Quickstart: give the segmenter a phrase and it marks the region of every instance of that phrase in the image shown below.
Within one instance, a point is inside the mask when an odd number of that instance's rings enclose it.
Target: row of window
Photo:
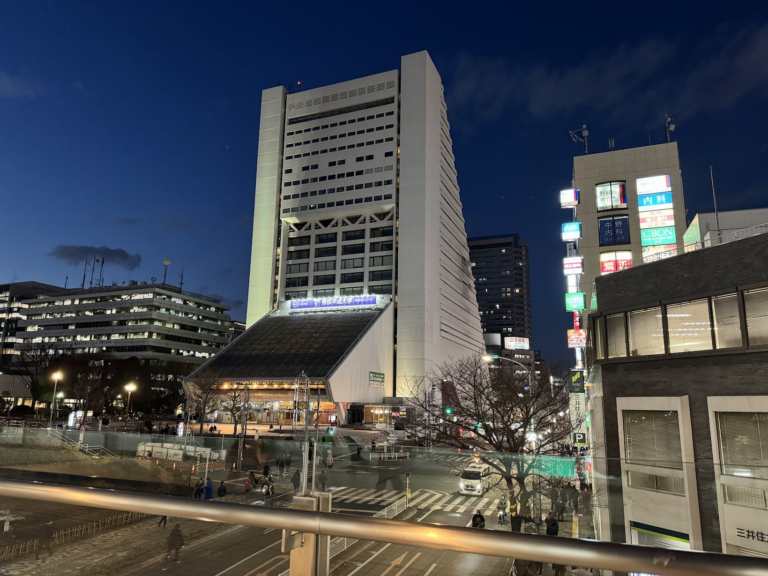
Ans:
[[[369,271],[368,276],[368,282],[381,281],[391,281],[393,272],[391,269],[385,270]],[[352,273],[342,273],[340,276],[340,283],[343,284],[364,282],[365,272],[354,272]],[[327,274],[325,275],[315,275],[312,280],[313,286],[332,285],[336,283],[336,274]],[[293,277],[286,278],[285,284],[285,288],[304,287],[309,285],[309,276]],[[359,259],[361,268],[363,263],[363,259]]]
[[[336,109],[318,113],[291,118],[288,121],[288,125],[293,125],[319,119],[331,117],[357,111],[365,110],[378,107],[389,104],[393,104],[395,100],[393,97],[388,98],[366,103]]]
[[[371,141],[361,142],[356,144],[344,145],[327,149],[316,150],[300,154],[288,155],[284,157],[284,160],[289,160],[296,159],[340,151],[368,146],[381,144],[387,142],[393,142],[395,137],[385,137],[387,138],[378,139]],[[285,147],[298,147],[302,144],[289,144]]]
[[[393,255],[369,257],[369,267],[391,266],[393,263]],[[329,260],[327,261],[318,261],[314,262],[314,272],[336,271],[336,260]],[[346,269],[363,268],[365,258],[355,258],[353,259],[346,259],[341,261],[341,268]],[[309,263],[299,263],[295,264],[289,264],[286,269],[286,274],[292,274],[307,273],[309,269]]]
[[[370,161],[374,159],[374,154],[356,157],[356,162]],[[328,167],[331,167],[345,165],[346,161],[345,159],[340,159],[340,160],[328,162]],[[301,167],[301,171],[307,171],[319,169],[319,164],[312,164]],[[283,174],[293,174],[293,168],[286,168]],[[389,151],[384,154],[385,157],[392,157],[394,153],[393,151]],[[350,176],[350,172],[345,175]]]
[[[656,355],[735,348],[743,348],[745,338],[747,347],[768,346],[768,288],[753,290],[743,291],[686,302],[617,314],[602,316],[594,320],[594,333],[597,359]],[[743,326],[739,309],[743,301],[744,324]]]
[[[369,238],[392,237],[394,234],[394,226],[386,226],[384,227],[370,228]],[[342,241],[363,240],[366,238],[366,229],[344,231],[342,234]],[[335,243],[339,237],[337,232],[315,234],[315,244],[328,243]],[[289,238],[288,247],[302,246],[311,244],[311,235],[306,235]]]
[[[283,208],[282,212],[283,214],[311,210],[329,208],[337,206],[365,203],[376,201],[389,200],[393,198],[393,194],[386,194],[370,197],[351,199],[344,201],[340,201],[307,205],[301,206],[296,206],[289,208]]]
[[[284,187],[288,187],[319,182],[324,182],[327,180],[333,180],[384,172],[385,171],[392,171],[394,167],[392,164],[387,166],[371,168],[333,175],[323,176],[289,182],[284,182]],[[373,182],[372,181],[370,186],[361,184],[357,185],[347,185],[346,190],[369,188],[374,186]],[[329,188],[327,193],[341,192],[345,190],[344,186],[337,188]],[[376,186],[393,184],[392,180],[375,183]],[[316,193],[309,192],[303,193],[301,197],[312,196],[316,195]],[[318,195],[323,195],[326,191],[322,189]],[[289,199],[291,196],[284,196],[284,199]],[[293,198],[299,197],[296,193]]]
[[[356,131],[345,133],[335,134],[309,140],[295,142],[286,144],[286,148],[297,147],[314,143],[322,142],[360,135],[368,133],[373,133],[377,131],[381,131],[394,128],[394,124],[388,124]]]
[[[342,287],[339,290],[339,296],[347,296],[362,295],[366,293],[372,295],[392,295],[392,284],[382,284],[380,285],[368,285],[367,292],[364,286]],[[336,290],[332,288],[313,290],[312,295],[315,298],[323,298],[336,296]],[[285,291],[285,298],[287,300],[308,298],[308,290],[301,290],[299,291]]]
[[[367,120],[382,118],[386,116],[394,116],[394,111],[387,111],[389,112],[360,117],[356,119],[352,119],[340,121],[337,123],[333,123],[312,127],[314,128],[299,129],[291,132],[287,132],[286,136],[298,135],[304,133],[309,133],[314,131],[318,131],[322,129],[334,128],[334,127],[354,124],[357,122],[363,122]]]
[[[393,250],[393,241],[384,241],[382,242],[373,242],[369,244],[369,253],[389,251]],[[336,257],[337,253],[337,245],[315,249],[314,258]],[[365,244],[355,244],[342,246],[342,255],[348,255],[361,254],[365,253]],[[310,251],[307,249],[305,250],[296,250],[288,252],[288,261],[308,259]]]

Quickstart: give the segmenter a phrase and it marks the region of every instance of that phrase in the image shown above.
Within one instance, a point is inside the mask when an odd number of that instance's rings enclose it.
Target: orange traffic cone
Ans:
[[[172,468],[172,470],[174,470],[175,472],[176,468],[176,462],[174,461]]]
[[[234,472],[236,471],[236,464],[234,461],[232,465],[231,471]]]
[[[159,465],[159,460],[156,460],[155,464],[156,462],[156,465]]]
[[[195,474],[196,472],[195,466],[196,465],[192,464],[191,474]]]

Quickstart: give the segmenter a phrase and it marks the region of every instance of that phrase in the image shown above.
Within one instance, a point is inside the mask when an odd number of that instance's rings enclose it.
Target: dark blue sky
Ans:
[[[0,197],[3,203],[4,250],[0,256],[0,281],[31,280],[78,286],[82,279],[82,254],[105,251],[71,247],[108,247],[105,282],[162,277],[162,258],[171,258],[170,282],[184,266],[186,289],[221,295],[233,308],[233,318],[245,319],[260,96],[261,89],[300,80],[308,88],[397,68],[402,54],[428,49],[444,79],[468,234],[518,232],[529,242],[532,259],[534,345],[552,360],[571,359],[564,343],[570,317],[563,309],[562,244],[558,230],[565,213],[558,207],[558,191],[570,184],[572,157],[582,150],[568,138],[568,130],[589,124],[591,151],[605,151],[610,137],[622,148],[662,142],[664,111],[676,114],[688,214],[712,210],[708,165],[715,165],[720,210],[768,206],[768,4],[763,1],[711,2],[576,3],[466,2],[287,2],[265,10],[263,2],[4,2],[0,3]]]

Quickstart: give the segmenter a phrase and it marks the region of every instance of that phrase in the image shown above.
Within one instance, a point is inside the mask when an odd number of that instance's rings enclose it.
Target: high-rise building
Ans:
[[[483,344],[447,114],[440,75],[426,51],[402,57],[401,69],[294,93],[280,87],[263,90],[261,109],[247,322],[248,330],[231,347],[191,376],[210,374],[222,382],[270,382],[269,390],[259,390],[260,398],[269,400],[303,371],[343,413],[343,403],[379,401],[394,393],[394,381],[423,377],[434,366],[446,360],[479,352]],[[286,335],[302,346],[277,350]],[[318,314],[328,314],[328,322],[320,321]],[[304,343],[310,329],[313,337]]]
[[[468,242],[482,329],[484,333],[497,333],[505,337],[532,338],[532,324],[530,286],[529,255],[527,243],[517,234],[500,235],[469,238]]]

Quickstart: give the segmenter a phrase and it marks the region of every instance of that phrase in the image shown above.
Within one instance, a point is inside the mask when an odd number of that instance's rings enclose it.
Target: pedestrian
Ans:
[[[558,536],[559,532],[559,525],[556,516],[554,512],[550,511],[547,515],[545,520],[546,528],[546,535],[551,536]]]
[[[263,476],[266,477],[270,476],[271,470],[271,469],[268,463],[265,463],[263,470]]]
[[[165,528],[167,524],[168,516],[166,515],[162,515],[158,523],[158,527],[160,527]]]
[[[573,485],[569,484],[569,497],[571,504],[572,508],[574,509],[574,513],[578,513],[579,492]]]
[[[52,546],[54,538],[53,521],[48,521],[43,527],[41,536],[39,540],[40,544],[36,552],[36,560],[40,560],[40,554],[43,550],[47,551],[48,555],[43,562],[45,563],[52,555]]]
[[[209,501],[213,499],[214,495],[213,483],[212,479],[209,478],[206,485],[205,486],[205,500]]]
[[[326,464],[328,468],[333,468],[333,454],[331,448],[327,448]]]
[[[249,478],[246,478],[244,481],[244,487],[245,493],[248,493],[250,491],[251,487],[251,483]]]
[[[376,450],[376,442],[374,438],[371,442],[371,452],[375,452]]]
[[[361,456],[362,452],[362,448],[358,443],[357,450],[357,460],[361,460],[362,458]]]
[[[223,499],[227,494],[227,489],[223,480],[222,480],[219,487],[218,486],[217,495],[218,497]]]
[[[475,514],[472,518],[471,524],[472,528],[483,529],[485,528],[485,520],[482,514],[480,509],[477,509]]]
[[[287,465],[287,467],[290,467],[291,463],[291,454],[289,450],[286,455]]]
[[[168,539],[167,552],[167,560],[170,560],[172,551],[174,554],[174,559],[177,563],[180,562],[179,556],[180,550],[185,544],[183,535],[181,531],[180,524],[177,523],[170,534]]]
[[[298,490],[300,484],[301,478],[298,468],[294,473],[292,477],[292,482],[294,489],[294,490]]]
[[[252,487],[256,487],[258,483],[254,473],[252,469],[249,473],[249,477],[250,483]]]
[[[321,489],[321,491],[325,492],[326,491],[327,481],[327,477],[324,470],[321,470],[321,472],[318,477],[318,479]]]
[[[204,489],[204,482],[203,478],[199,478],[198,482],[195,485],[195,499],[200,499],[203,497]]]
[[[282,455],[278,457],[278,467],[279,477],[282,477],[284,472],[285,464],[283,457],[282,456]]]

